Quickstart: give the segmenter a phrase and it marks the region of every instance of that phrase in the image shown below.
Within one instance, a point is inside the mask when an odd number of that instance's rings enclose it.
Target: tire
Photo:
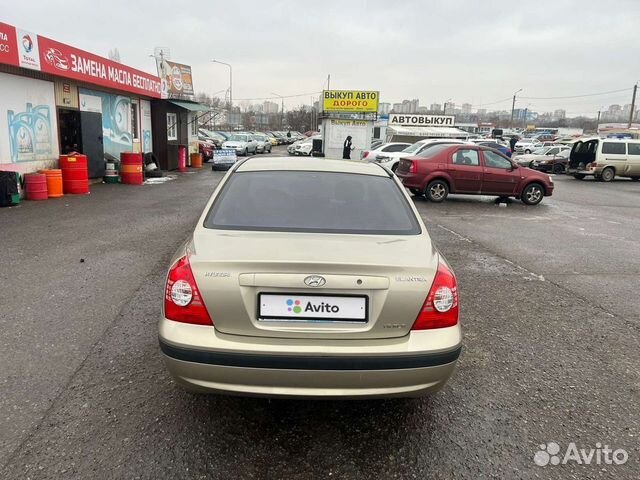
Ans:
[[[398,167],[398,163],[394,164],[391,168],[391,171],[395,173]]]
[[[439,203],[444,201],[447,197],[449,193],[449,187],[445,180],[437,179],[430,182],[427,186],[424,193],[426,197],[431,201],[435,203]]]
[[[248,156],[248,148],[245,148],[244,153],[243,151],[243,156]]]
[[[412,188],[411,187],[410,191],[414,196],[419,197],[423,196],[424,194],[424,192],[418,189]]]
[[[552,173],[556,174],[560,174],[564,173],[565,169],[564,165],[560,164],[554,164],[551,169]]]
[[[160,178],[164,176],[164,173],[160,170],[155,170],[151,171],[145,172],[145,177],[148,178]]]
[[[611,167],[606,167],[602,172],[600,176],[600,180],[604,182],[608,182],[612,181],[615,177],[615,172],[613,168]]]
[[[526,149],[525,152],[525,154],[531,154],[531,150],[530,149]]]
[[[531,206],[539,204],[542,200],[544,196],[544,189],[542,185],[538,183],[531,183],[525,187],[521,194],[521,198],[522,202],[526,204]]]
[[[636,182],[640,180],[640,177],[636,176],[629,177],[632,179],[630,180]]]
[[[573,177],[577,180],[583,180],[585,177],[585,175],[583,174],[574,174]]]

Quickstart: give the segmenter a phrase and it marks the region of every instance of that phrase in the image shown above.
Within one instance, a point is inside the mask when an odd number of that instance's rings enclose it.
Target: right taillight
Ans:
[[[451,270],[443,263],[439,263],[436,275],[425,301],[413,325],[412,330],[422,330],[449,327],[457,324],[459,317],[459,309],[457,283],[455,276]]]
[[[363,154],[362,158],[364,159],[367,158],[370,152],[368,151],[364,151]]]
[[[184,256],[177,261],[169,270],[165,287],[164,302],[164,315],[167,319],[179,322],[202,325],[213,326],[213,322],[204,304],[191,269],[188,257]]]

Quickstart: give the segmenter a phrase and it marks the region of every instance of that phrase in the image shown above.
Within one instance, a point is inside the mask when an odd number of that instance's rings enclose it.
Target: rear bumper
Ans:
[[[216,348],[177,344],[163,337],[162,323],[176,323],[162,319],[159,339],[165,365],[177,383],[193,391],[269,397],[323,397],[348,398],[415,397],[434,392],[442,388],[453,372],[461,351],[459,326],[446,328],[439,332],[429,331],[412,332],[406,336],[398,339],[359,341],[318,341],[311,344],[297,344],[293,339],[255,338],[255,344],[250,344],[251,338],[220,334],[210,327],[184,326],[188,329],[209,329],[201,332],[209,335],[209,343],[220,343]],[[420,350],[432,344],[436,342],[454,343],[435,350]],[[226,348],[235,343],[238,350]]]
[[[424,175],[414,173],[404,172],[400,172],[396,169],[396,174],[406,188],[423,189]]]

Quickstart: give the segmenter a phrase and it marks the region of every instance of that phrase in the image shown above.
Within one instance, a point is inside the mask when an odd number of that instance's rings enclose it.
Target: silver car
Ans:
[[[257,142],[256,153],[270,153],[272,148],[272,144],[267,135],[257,133],[253,135],[253,139]]]
[[[233,166],[211,196],[192,234],[171,260],[165,287],[158,335],[165,365],[178,384],[192,391],[280,397],[332,397],[347,398],[420,396],[440,390],[451,375],[461,350],[457,280],[448,264],[434,246],[416,209],[397,177],[378,164],[325,159],[261,158],[252,157]]]
[[[254,139],[252,134],[244,133],[231,134],[228,139],[222,144],[222,149],[231,149],[235,150],[237,155],[241,156],[245,156],[249,154],[256,154],[258,142]]]

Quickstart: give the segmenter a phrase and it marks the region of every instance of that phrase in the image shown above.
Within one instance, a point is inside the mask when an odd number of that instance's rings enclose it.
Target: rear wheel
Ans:
[[[600,178],[601,181],[605,182],[609,182],[613,180],[615,176],[615,172],[613,168],[609,167],[606,167],[602,172]]]
[[[522,202],[528,205],[535,205],[539,204],[544,196],[544,190],[541,184],[536,183],[532,183],[527,185],[521,195]]]
[[[552,166],[552,173],[556,174],[560,174],[564,173],[565,168],[564,165],[557,163]]]
[[[398,167],[398,164],[397,163],[395,164],[391,167],[392,172],[394,172],[395,173]]]
[[[573,177],[578,180],[583,180],[585,177],[585,175],[583,174],[574,174]]]
[[[531,152],[531,150],[530,149],[526,149],[525,152],[526,154],[530,154]]]
[[[428,184],[425,190],[425,194],[428,199],[433,202],[438,203],[444,201],[448,195],[449,191],[449,187],[445,181],[437,179],[438,180],[434,180]]]
[[[631,181],[639,181],[640,179],[640,177],[636,176],[629,177],[631,178]]]

